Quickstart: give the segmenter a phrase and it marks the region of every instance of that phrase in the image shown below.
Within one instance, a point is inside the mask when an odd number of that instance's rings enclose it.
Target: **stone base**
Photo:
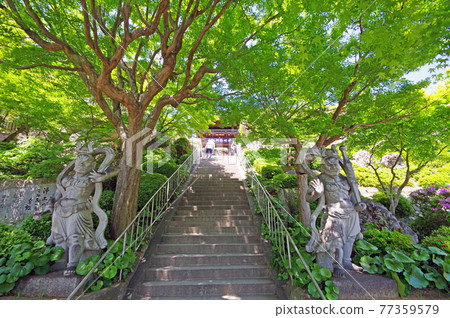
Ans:
[[[19,295],[25,297],[46,297],[65,298],[69,296],[70,294],[81,281],[83,277],[78,275],[70,276],[64,276],[62,270],[44,275],[30,275],[19,279],[11,293],[15,295]]]
[[[396,281],[381,275],[375,275],[364,273],[360,273],[353,271],[348,271],[347,277],[341,278],[332,277],[330,280],[334,282],[335,286],[339,288],[339,299],[345,300],[368,299],[383,300],[387,299],[394,300],[399,298]]]

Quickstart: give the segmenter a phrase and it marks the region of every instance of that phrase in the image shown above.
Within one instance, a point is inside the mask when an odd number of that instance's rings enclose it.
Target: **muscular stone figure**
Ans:
[[[92,144],[87,147],[77,146],[78,155],[59,175],[57,179],[57,191],[44,209],[44,213],[52,213],[52,221],[51,234],[47,241],[48,245],[55,245],[64,248],[67,264],[64,275],[74,275],[76,267],[81,260],[105,247],[106,243],[103,234],[106,224],[106,215],[98,206],[98,200],[101,194],[101,182],[118,173],[117,169],[108,165],[114,156],[112,148],[103,148],[92,151]],[[106,158],[100,166],[99,171],[95,171],[96,165],[95,155],[106,153]],[[100,222],[96,232],[94,228],[92,217],[93,211],[99,216]],[[94,192],[94,197],[90,199]],[[35,218],[39,218],[38,214]]]
[[[327,268],[332,271],[334,276],[341,277],[345,276],[345,269],[350,269],[360,271],[363,269],[351,263],[351,256],[352,248],[355,240],[359,235],[361,237],[358,212],[366,208],[364,203],[352,201],[352,190],[347,178],[340,174],[340,167],[338,154],[332,150],[326,150],[322,159],[321,168],[322,172],[317,179],[310,182],[310,189],[307,198],[309,202],[322,198],[316,211],[320,212],[324,206],[325,210],[321,220],[320,232],[313,236],[307,247],[308,252],[313,252],[317,253],[317,261],[321,267]],[[318,216],[313,214],[312,222],[313,232],[315,231],[315,222]]]

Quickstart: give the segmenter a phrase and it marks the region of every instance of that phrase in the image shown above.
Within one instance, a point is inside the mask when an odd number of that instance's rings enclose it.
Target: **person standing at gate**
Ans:
[[[211,158],[213,151],[215,147],[215,143],[213,139],[209,139],[205,147],[206,149],[206,153],[207,157],[209,153],[209,158]]]

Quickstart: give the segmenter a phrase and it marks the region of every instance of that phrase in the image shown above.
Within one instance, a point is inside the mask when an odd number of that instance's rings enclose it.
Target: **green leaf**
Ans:
[[[89,288],[93,291],[95,291],[100,290],[103,286],[103,281],[101,280],[97,280],[95,284]]]
[[[397,289],[399,293],[400,296],[403,297],[407,296],[407,289],[404,283],[402,282],[397,273],[393,272],[391,272],[391,275],[394,280],[396,280],[397,284]]]
[[[309,294],[310,294],[315,298],[320,298],[320,295],[315,286],[313,282],[310,282],[308,285],[308,290]]]
[[[402,263],[395,259],[387,258],[385,258],[384,261],[385,266],[390,270],[396,272],[400,272],[404,270],[404,267]]]
[[[6,257],[1,257],[0,260],[0,266],[3,266],[6,262],[7,261]]]
[[[317,267],[312,270],[312,274],[315,279],[319,282],[327,279],[331,277],[332,274],[331,271],[325,268],[324,268]]]
[[[45,247],[45,242],[43,241],[39,241],[34,244],[34,249],[40,249]]]
[[[15,284],[14,282],[10,283],[1,283],[0,286],[0,293],[6,293],[10,291],[14,288]]]
[[[88,258],[86,261],[80,262],[76,268],[76,273],[83,276],[88,274],[93,267],[94,267],[95,263],[91,262]]]
[[[432,246],[431,246],[427,248],[434,254],[445,256],[446,256],[449,254],[436,247]]]
[[[389,252],[396,260],[402,263],[415,263],[415,261],[402,252],[400,251],[393,251]]]
[[[117,267],[113,265],[109,265],[100,275],[101,276],[110,279],[116,276],[116,275],[118,271]]]
[[[411,254],[411,258],[415,260],[421,261],[425,261],[429,259],[430,257],[429,253],[425,250],[416,250]]]
[[[34,269],[35,274],[40,275],[45,275],[49,272],[51,267],[50,264],[44,264],[44,265],[37,267]]]
[[[63,256],[65,252],[64,249],[58,246],[53,248],[52,249],[52,253],[50,257],[50,261],[55,261],[59,260]]]
[[[426,273],[424,276],[428,281],[433,282],[437,289],[438,289],[442,290],[447,288],[448,286],[448,284],[442,275],[440,275],[437,271],[435,272]]]
[[[444,259],[443,259],[439,257],[435,257],[437,256],[433,255],[433,260],[432,258],[433,263],[434,263],[439,266],[442,266],[443,262],[444,264]]]
[[[368,273],[372,274],[376,274],[378,271],[378,266],[372,261],[374,260],[372,257],[368,256],[362,256],[360,260],[360,264]]]
[[[428,286],[429,282],[425,279],[424,274],[421,269],[414,265],[412,265],[411,269],[411,273],[410,271],[405,271],[404,276],[406,280],[412,287],[417,288],[424,288]]]
[[[365,240],[357,240],[354,245],[361,250],[367,251],[371,251],[373,252],[378,251],[378,248],[374,245],[370,243]]]
[[[328,300],[337,300],[338,298],[339,293],[339,289],[336,287],[332,281],[326,281],[325,284],[326,285],[325,288],[326,293],[325,295]]]
[[[19,278],[19,276],[15,275],[14,275],[11,273],[10,272],[7,276],[6,281],[6,283],[12,283],[16,282]]]
[[[444,271],[443,276],[449,283],[450,281],[450,265],[447,261],[443,263],[443,267]]]
[[[4,275],[0,275],[0,284],[4,283],[6,281],[7,275],[3,274]]]
[[[43,256],[36,258],[38,259],[32,260],[32,261],[36,267],[38,267],[42,266],[46,264],[50,261],[50,259],[48,255],[41,255]]]

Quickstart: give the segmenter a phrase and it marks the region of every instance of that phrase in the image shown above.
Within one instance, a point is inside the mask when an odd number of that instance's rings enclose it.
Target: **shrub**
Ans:
[[[102,193],[102,194],[99,201],[99,207],[104,210],[107,211],[112,211],[113,205],[113,201],[115,193],[115,191],[109,190],[104,190]]]
[[[259,149],[258,150],[258,154],[267,161],[277,164],[281,163],[279,162],[281,157],[281,149],[277,148],[261,148]]]
[[[268,165],[263,167],[262,166],[261,173],[262,177],[267,180],[268,180],[272,179],[275,175],[284,174],[284,172],[282,168],[278,166],[272,165]]]
[[[411,228],[418,233],[420,239],[431,234],[435,230],[436,230],[442,226],[450,226],[450,185],[446,187],[438,189],[437,187],[433,186],[427,188],[411,194],[412,199],[414,204],[419,207],[422,215],[416,218],[411,224]]]
[[[33,236],[45,241],[50,235],[51,233],[51,227],[52,219],[51,215],[46,215],[40,220],[35,220],[33,219],[33,215],[29,215],[22,223],[20,227],[20,229],[25,231],[29,233]]]
[[[421,246],[428,247],[432,246],[437,247],[449,253],[450,253],[450,227],[448,226],[442,226],[438,229],[433,231],[430,235],[423,238],[421,242]]]
[[[422,216],[417,217],[411,224],[410,222],[410,227],[417,233],[420,240],[426,236],[430,236],[433,231],[438,229],[442,226],[450,226],[450,217],[449,213],[441,210],[431,211],[424,212]]]
[[[168,178],[164,175],[156,173],[152,174],[148,174],[143,171],[141,179],[139,190],[138,201],[138,210],[142,209],[147,202],[156,191],[166,182]]]
[[[415,212],[413,206],[410,201],[402,196],[401,196],[395,211],[395,215],[398,217],[403,218],[408,217],[414,214]],[[381,204],[387,208],[388,210],[390,207],[390,200],[388,195],[387,195],[383,192],[378,192],[373,195],[373,200]],[[393,198],[396,198],[396,194],[394,192],[393,194]]]
[[[183,164],[190,155],[191,154],[186,153],[176,160],[176,163],[180,165]]]
[[[379,187],[380,185],[375,173],[371,168],[359,166],[358,164],[354,164],[353,166],[356,178],[360,186],[369,187]],[[379,168],[378,171],[380,177],[384,184],[389,184],[392,177],[389,168]],[[394,186],[400,186],[404,179],[405,175],[405,171],[401,170],[396,171],[397,176],[394,182]],[[408,183],[409,187],[413,185],[411,179]]]
[[[262,169],[265,165],[266,166],[271,164],[264,159],[262,158],[257,158],[254,160],[253,167],[258,174],[261,175],[262,173]]]
[[[16,147],[10,150],[4,151],[0,157],[0,171],[7,175],[19,175],[30,178],[55,177],[59,174],[66,164],[73,160],[74,155],[70,149],[73,145],[60,143],[55,144],[39,138],[32,138],[30,137],[17,145]]]
[[[164,163],[162,166],[158,167],[158,164],[155,164],[154,167],[154,173],[165,175],[168,178],[177,170],[179,166],[174,162],[172,161],[171,161]]]
[[[365,223],[364,226],[367,230],[362,232],[364,236],[364,239],[374,245],[381,250],[385,250],[390,251],[399,250],[409,252],[413,252],[415,249],[412,244],[414,243],[409,235],[405,234],[395,231],[386,230],[386,229],[380,231],[371,223]]]
[[[16,147],[15,146],[13,143],[4,142],[0,142],[0,151],[3,151],[10,150]]]
[[[415,177],[418,182],[420,186],[425,188],[431,185],[439,185],[443,186],[447,185],[449,181],[450,171],[450,159],[447,155],[446,159],[444,156],[443,160],[438,160],[430,165],[423,168]]]
[[[277,186],[281,188],[296,188],[297,186],[297,179],[296,175],[282,174],[276,174],[272,179],[272,183]]]
[[[192,147],[189,142],[187,138],[181,137],[182,138],[178,138],[173,144],[173,156],[177,158],[180,158],[182,155],[193,152],[192,151]]]
[[[248,159],[251,165],[253,166],[254,162],[258,157],[259,155],[257,150],[245,150],[244,152],[244,156]]]

